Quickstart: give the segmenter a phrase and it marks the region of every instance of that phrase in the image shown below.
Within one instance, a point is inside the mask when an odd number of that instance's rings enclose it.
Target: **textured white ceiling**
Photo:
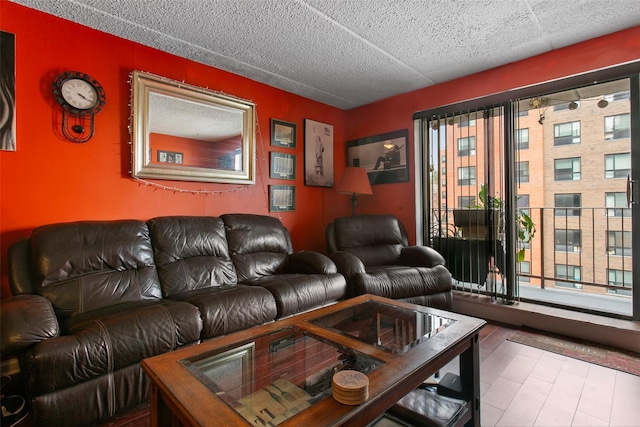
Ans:
[[[253,79],[345,110],[382,99],[481,71],[640,24],[640,0],[256,0],[13,0],[19,3],[109,33]]]

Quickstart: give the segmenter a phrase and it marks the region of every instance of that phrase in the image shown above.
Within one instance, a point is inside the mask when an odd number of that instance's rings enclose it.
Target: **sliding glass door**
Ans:
[[[482,293],[509,303],[523,300],[628,318],[639,318],[640,263],[632,255],[640,250],[639,238],[634,238],[634,224],[639,222],[638,181],[640,158],[640,132],[638,75],[575,87],[568,80],[564,89],[544,92],[544,87],[530,89],[519,98],[502,101],[493,97],[491,106],[462,104],[416,114],[419,141],[416,148],[421,154],[420,205],[424,241],[443,253],[459,290]]]

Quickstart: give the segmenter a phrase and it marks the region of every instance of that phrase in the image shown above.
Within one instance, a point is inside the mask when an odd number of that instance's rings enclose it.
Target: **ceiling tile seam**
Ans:
[[[241,61],[236,58],[226,56],[214,51],[203,48],[203,47],[161,32],[154,29],[120,17],[88,5],[84,3],[73,0],[67,0],[75,4],[81,8],[83,8],[105,17],[110,17],[124,23],[153,33],[171,40],[175,42],[179,45],[188,46],[213,55],[219,57],[223,58],[236,63],[262,72],[278,79],[286,81],[298,86],[302,86],[350,105],[355,106],[353,101],[334,94],[283,76],[245,62]],[[180,57],[180,53],[170,52]],[[207,65],[215,66],[214,64],[208,63]],[[150,46],[155,48],[155,46]]]
[[[379,52],[404,68],[419,76],[427,81],[432,85],[438,83],[433,80],[385,50],[355,32],[309,4],[302,0],[294,0],[314,13],[330,22],[332,24],[366,44]]]

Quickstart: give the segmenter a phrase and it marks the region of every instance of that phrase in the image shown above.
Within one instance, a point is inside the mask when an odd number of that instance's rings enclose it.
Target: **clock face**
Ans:
[[[65,101],[73,107],[78,109],[85,110],[89,109],[95,106],[98,101],[98,97],[96,89],[88,82],[84,80],[76,78],[71,78],[64,81],[61,86],[61,94]]]
[[[64,110],[72,114],[80,116],[92,115],[97,113],[105,106],[106,97],[102,86],[94,79],[87,74],[75,71],[69,71],[61,74],[57,77],[53,83],[53,92],[56,102],[62,106]]]

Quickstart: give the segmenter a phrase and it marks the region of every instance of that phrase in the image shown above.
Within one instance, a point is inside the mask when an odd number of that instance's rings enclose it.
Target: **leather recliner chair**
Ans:
[[[405,226],[393,215],[358,215],[338,218],[328,225],[325,234],[330,257],[347,280],[348,288],[347,292],[350,297],[368,293],[416,304],[450,310],[452,302],[452,279],[441,254],[429,247],[423,246],[409,245]]]

